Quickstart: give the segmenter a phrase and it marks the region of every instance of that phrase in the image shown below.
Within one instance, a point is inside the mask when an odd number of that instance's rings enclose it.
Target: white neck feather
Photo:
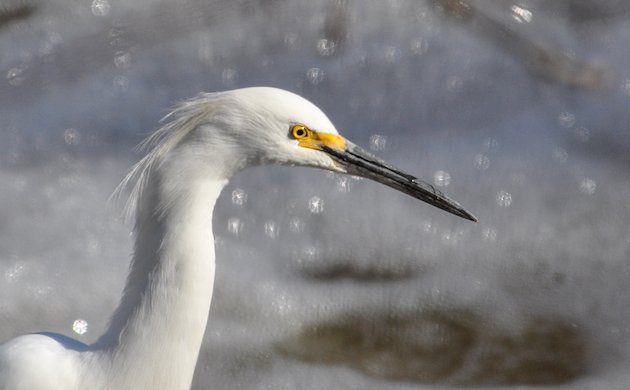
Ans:
[[[215,259],[212,229],[212,216],[215,202],[227,181],[225,170],[213,173],[212,168],[229,157],[216,153],[200,167],[189,166],[199,163],[200,156],[195,153],[189,154],[184,151],[195,149],[182,147],[166,156],[152,168],[137,211],[135,252],[122,301],[112,318],[110,328],[95,345],[95,363],[100,365],[107,378],[115,378],[109,382],[112,389],[186,389],[190,387],[197,359],[207,322],[212,295],[215,270]]]

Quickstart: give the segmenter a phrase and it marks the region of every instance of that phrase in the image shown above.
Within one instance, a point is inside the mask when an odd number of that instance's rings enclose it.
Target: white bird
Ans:
[[[0,345],[0,390],[74,389],[158,389],[173,390],[190,388],[210,309],[215,270],[215,259],[212,230],[212,215],[216,200],[230,178],[239,171],[249,166],[265,164],[300,165],[363,176],[378,181],[461,217],[476,221],[474,216],[431,186],[371,155],[342,137],[323,112],[307,100],[287,91],[265,87],[256,87],[203,95],[182,104],[169,115],[172,119],[146,141],[150,151],[132,170],[120,186],[131,188],[130,204],[135,214],[135,245],[128,278],[120,304],[113,315],[107,330],[95,343],[89,346],[60,334],[44,333],[19,336]]]

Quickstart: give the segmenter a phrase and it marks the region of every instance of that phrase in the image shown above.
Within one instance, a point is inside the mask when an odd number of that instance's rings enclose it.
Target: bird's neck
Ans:
[[[130,272],[121,303],[114,315],[109,329],[97,343],[100,362],[112,378],[119,378],[120,383],[113,381],[110,388],[145,388],[186,389],[190,386],[207,322],[212,295],[215,270],[215,258],[212,231],[212,217],[214,205],[227,180],[222,177],[210,177],[192,174],[182,178],[182,171],[175,168],[152,173],[141,200],[136,225],[135,249]],[[144,382],[133,382],[141,377]]]

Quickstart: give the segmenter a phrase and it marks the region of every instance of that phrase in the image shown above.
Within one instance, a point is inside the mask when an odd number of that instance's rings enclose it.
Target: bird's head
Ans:
[[[256,163],[268,163],[309,166],[364,177],[381,183],[463,218],[476,221],[476,217],[432,186],[401,170],[364,150],[341,136],[328,118],[317,106],[305,99],[288,91],[264,87],[255,87],[226,92],[229,100],[233,100],[231,112],[225,114],[225,126],[234,130],[240,149],[248,149],[251,155],[258,155]]]

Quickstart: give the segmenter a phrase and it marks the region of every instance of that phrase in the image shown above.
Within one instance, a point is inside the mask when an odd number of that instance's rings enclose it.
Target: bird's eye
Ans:
[[[291,135],[296,139],[300,139],[304,138],[308,136],[308,128],[303,125],[298,124],[291,126]]]

